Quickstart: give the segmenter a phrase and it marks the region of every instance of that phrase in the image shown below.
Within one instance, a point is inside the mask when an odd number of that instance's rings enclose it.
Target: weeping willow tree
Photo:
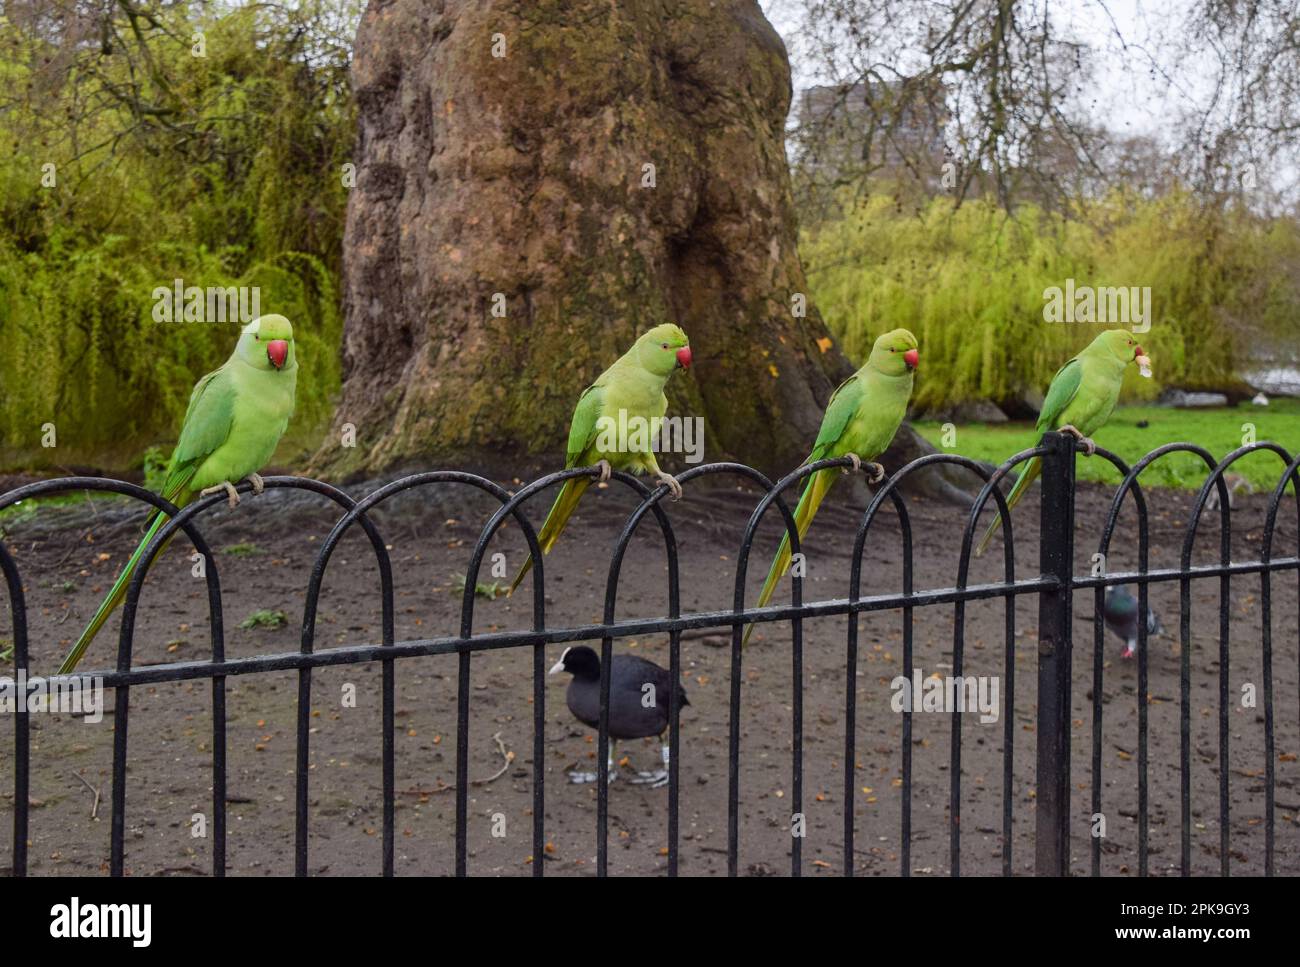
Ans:
[[[312,372],[300,385],[295,447],[309,446],[339,384],[338,270],[354,117],[349,87],[350,45],[358,4],[342,0],[317,0],[293,6],[152,2],[93,3],[80,0],[10,1],[0,20],[0,301],[0,465],[64,466],[98,460],[118,467],[137,460],[149,444],[171,440],[195,379],[227,357],[237,332],[236,322],[158,322],[154,313],[159,287],[257,287],[261,312],[281,312],[295,321],[300,357]],[[57,447],[41,444],[52,422]]]
[[[1042,389],[1059,364],[1093,338],[1103,326],[1045,322],[1045,291],[1071,278],[1080,286],[1136,286],[1150,289],[1150,331],[1140,338],[1156,361],[1156,381],[1141,380],[1131,373],[1126,395],[1151,397],[1163,386],[1220,390],[1238,385],[1237,371],[1256,345],[1291,332],[1300,309],[1300,290],[1293,269],[1300,251],[1300,233],[1293,219],[1265,219],[1241,209],[1208,209],[1183,191],[1152,198],[1116,192],[1099,202],[1063,215],[1024,203],[1008,214],[993,198],[970,200],[955,210],[948,198],[937,198],[916,210],[904,210],[884,194],[846,203],[846,214],[807,231],[801,244],[811,287],[829,325],[852,360],[864,360],[876,335],[900,324],[914,330],[925,350],[914,399],[920,409],[943,407],[982,397],[1005,403]]]

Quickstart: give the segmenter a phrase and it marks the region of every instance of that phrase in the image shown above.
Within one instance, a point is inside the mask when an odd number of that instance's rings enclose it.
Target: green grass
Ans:
[[[1120,407],[1105,427],[1094,435],[1097,443],[1132,465],[1149,451],[1169,442],[1191,442],[1206,449],[1217,460],[1244,443],[1243,424],[1254,423],[1256,440],[1276,442],[1293,455],[1300,451],[1300,399],[1274,399],[1269,407],[1259,407],[1246,403],[1236,407],[1183,410],[1149,406]],[[943,423],[922,420],[913,426],[936,447],[995,464],[1036,443],[1038,436],[1032,423],[981,424],[961,424],[955,426],[956,440],[951,448],[943,447]],[[1179,453],[1160,458],[1140,478],[1145,485],[1197,489],[1206,478],[1206,467],[1196,455]],[[1231,471],[1243,475],[1258,492],[1271,492],[1279,480],[1284,465],[1274,454],[1253,454],[1235,463]],[[1081,456],[1077,462],[1077,477],[1081,480],[1117,484],[1122,477],[1108,462]],[[1144,428],[1137,426],[1142,420],[1150,424]]]
[[[0,538],[6,535],[6,527],[11,527],[27,523],[36,517],[39,507],[66,506],[86,500],[85,491],[73,491],[75,492],[60,493],[22,501],[0,510]],[[91,499],[100,499],[122,501],[131,499],[123,495],[113,494],[95,494]]]
[[[494,581],[489,583],[477,582],[475,586],[475,595],[490,600],[494,600],[499,596],[505,595],[507,591],[507,586],[501,582]],[[454,588],[453,593],[463,594],[468,579],[465,574],[453,574]]]
[[[241,623],[240,627],[247,630],[259,627],[264,627],[274,629],[286,625],[288,621],[288,617],[284,611],[263,609],[253,613]]]
[[[257,544],[249,542],[240,542],[223,548],[223,553],[231,556],[242,557],[258,555],[265,553]]]

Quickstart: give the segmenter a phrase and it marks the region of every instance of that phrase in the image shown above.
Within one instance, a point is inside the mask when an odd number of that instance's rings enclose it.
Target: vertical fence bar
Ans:
[[[1106,588],[1099,586],[1095,589],[1094,602],[1093,666],[1092,689],[1091,805],[1093,817],[1102,813],[1102,769],[1104,658],[1105,641],[1104,632],[1104,603]],[[1090,834],[1091,876],[1098,878],[1101,874],[1102,837]]]
[[[224,877],[226,871],[227,799],[227,735],[226,676],[214,674],[212,679],[213,733],[213,877]],[[212,658],[214,665],[224,662],[224,614],[218,597],[212,610]],[[215,562],[209,560],[205,562],[208,568],[215,568]]]
[[[1191,640],[1190,631],[1191,615],[1190,576],[1184,573],[1180,580],[1180,789],[1181,815],[1180,848],[1181,874],[1189,877],[1191,862],[1191,770],[1190,705],[1191,697],[1190,674]],[[1141,876],[1147,876],[1147,827],[1146,748],[1146,654],[1140,652],[1139,657],[1139,813],[1139,871]]]
[[[668,796],[668,877],[677,877],[679,870],[680,808],[680,714],[681,710],[676,687],[681,675],[681,630],[674,629],[670,634],[670,680],[673,684],[669,698],[669,773]],[[675,605],[672,609],[674,618],[678,609]]]
[[[306,877],[308,873],[309,759],[311,683],[312,671],[310,667],[302,667],[298,672],[297,725],[295,764],[295,876]],[[301,649],[308,654],[312,649],[305,643]]]
[[[15,877],[25,876],[27,871],[27,845],[29,825],[30,751],[30,738],[26,688],[15,696],[16,703],[15,718],[14,799],[12,873]],[[29,667],[25,598],[21,579],[16,565],[4,547],[0,544],[0,568],[3,572],[8,590],[14,645],[13,657],[16,681],[25,681]]]
[[[1271,573],[1266,568],[1261,574],[1261,643],[1263,674],[1265,734],[1265,812],[1266,816],[1265,837],[1265,877],[1274,876],[1275,769],[1271,624],[1272,620],[1271,591]]]
[[[854,812],[856,781],[855,769],[856,751],[856,681],[858,661],[858,612],[850,611],[848,618],[848,630],[846,642],[845,732],[844,741],[844,755],[843,876],[850,877],[854,876]],[[858,599],[859,583],[851,579],[849,601],[854,604]],[[854,569],[859,571],[860,565],[855,556]]]
[[[744,623],[738,622],[733,625],[729,686],[730,690],[728,724],[728,836],[727,855],[728,877],[738,876],[739,819],[739,762],[741,709],[742,639]]]
[[[1004,746],[1003,817],[1003,876],[1012,876],[1013,850],[1014,748],[1015,744],[1015,659],[1016,655],[1015,632],[1015,597],[1009,594],[1005,599],[1005,632],[1004,661],[1005,701],[1003,742]]]
[[[792,621],[792,812],[802,820],[799,836],[792,836],[791,853],[791,875],[796,878],[801,876],[803,835],[806,831],[807,818],[803,811],[803,656],[802,633],[802,619],[796,615]],[[797,608],[801,606],[801,581],[794,580],[792,591],[792,605]]]
[[[1230,876],[1230,853],[1229,844],[1230,822],[1229,791],[1230,774],[1229,741],[1229,725],[1230,703],[1229,690],[1230,660],[1230,625],[1231,577],[1225,573],[1220,578],[1219,611],[1220,615],[1219,668],[1219,743],[1221,877]],[[1221,530],[1221,563],[1225,565],[1230,562],[1231,533],[1230,526],[1231,512],[1229,503]],[[1144,628],[1146,611],[1140,611],[1140,625]]]
[[[1137,708],[1138,714],[1138,806],[1139,876],[1148,876],[1149,847],[1149,651],[1143,640],[1137,654],[1138,668]],[[1190,817],[1190,744],[1189,721],[1187,717],[1190,665],[1185,664],[1182,679],[1182,724],[1181,728],[1182,776],[1184,815]],[[1184,870],[1190,859],[1189,821],[1183,822],[1184,851]],[[1145,614],[1139,609],[1139,636],[1145,622]],[[1189,649],[1184,651],[1184,661],[1189,655]],[[1184,579],[1185,586],[1190,590],[1190,583]],[[1145,596],[1140,594],[1140,601],[1146,601]]]
[[[381,744],[383,797],[382,810],[382,875],[391,878],[394,874],[395,775],[395,671],[393,659],[385,659],[382,664],[382,722],[383,736]]]
[[[1070,661],[1074,504],[1074,440],[1059,433],[1045,433],[1040,444],[1049,451],[1042,458],[1042,491],[1040,517],[1040,566],[1044,576],[1056,579],[1056,588],[1039,594],[1036,837],[1036,874],[1046,876],[1065,876],[1068,863],[1068,804],[1067,767],[1069,747],[1069,712],[1065,682],[1070,670]]]
[[[114,746],[112,774],[110,850],[110,876],[119,877],[124,876],[124,829],[127,739],[128,731],[130,686],[119,686],[115,688],[114,725]],[[126,671],[130,669],[119,667],[118,671]]]
[[[913,752],[912,732],[913,728],[913,711],[911,703],[907,703],[902,714],[902,735],[901,739],[902,773],[900,831],[900,876],[910,877],[910,865]],[[908,683],[912,683],[914,670],[913,640],[914,608],[909,604],[903,608],[903,676]],[[910,553],[904,561],[904,593],[910,595],[913,590],[913,562]]]
[[[609,732],[609,720],[612,667],[612,637],[603,637],[601,644],[600,660],[601,664],[599,718],[597,744],[597,877],[606,877],[608,873],[608,797],[610,737]],[[675,682],[671,685],[675,691]]]
[[[950,739],[950,799],[949,810],[950,872],[953,877],[960,877],[961,807],[961,780],[962,714],[954,709],[951,714]],[[952,670],[953,678],[960,683],[963,679],[965,619],[965,600],[959,600],[954,606],[954,632]]]
[[[458,655],[456,784],[456,816],[455,871],[457,877],[467,876],[467,839],[469,770],[468,766],[469,750],[469,721],[471,677],[470,670],[471,652],[463,646]]]
[[[533,650],[534,663],[533,704],[534,710],[533,733],[533,782],[532,797],[533,875],[538,878],[544,875],[545,859],[545,791],[544,787],[545,735],[545,683],[546,671],[544,643],[538,643]]]

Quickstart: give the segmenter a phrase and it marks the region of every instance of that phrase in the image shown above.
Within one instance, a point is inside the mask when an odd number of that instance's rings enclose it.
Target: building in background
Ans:
[[[955,176],[955,161],[944,141],[950,118],[947,86],[938,79],[925,80],[814,86],[801,92],[798,104],[796,127],[792,135],[792,156],[805,174],[826,182],[849,181],[868,176],[913,181],[933,192],[944,189],[945,164],[949,164],[949,181]]]

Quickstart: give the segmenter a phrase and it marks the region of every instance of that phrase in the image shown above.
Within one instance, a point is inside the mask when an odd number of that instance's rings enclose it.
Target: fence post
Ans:
[[[1049,451],[1042,459],[1042,487],[1040,519],[1040,568],[1043,576],[1057,579],[1057,588],[1039,594],[1035,873],[1041,876],[1065,876],[1068,870],[1069,776],[1071,637],[1075,476],[1074,439],[1051,431],[1043,435],[1041,443]]]

